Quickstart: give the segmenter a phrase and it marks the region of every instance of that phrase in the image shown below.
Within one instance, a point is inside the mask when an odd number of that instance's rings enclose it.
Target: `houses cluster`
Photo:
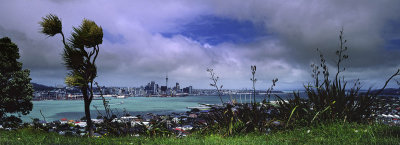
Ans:
[[[203,127],[207,126],[207,116],[211,113],[213,108],[221,108],[221,105],[216,105],[204,104],[196,107],[187,107],[192,110],[182,113],[173,113],[166,115],[159,115],[150,113],[143,115],[132,116],[128,115],[114,118],[107,123],[110,123],[113,129],[118,129],[112,133],[140,136],[143,133],[149,130],[161,130],[180,136],[185,136],[194,130],[203,128]],[[51,122],[42,121],[36,118],[30,125],[36,128],[41,128],[49,132],[55,132],[61,135],[72,136],[83,136],[87,135],[86,129],[87,125],[86,120],[69,120],[66,118],[60,118],[62,119]],[[375,117],[376,121],[391,125],[400,125],[400,98],[396,96],[381,96],[376,98],[376,104],[374,107],[374,111],[373,117]],[[107,128],[106,120],[101,119],[92,119],[94,126],[94,136],[100,137],[110,133],[110,127]],[[4,127],[0,125],[0,130]],[[12,130],[10,127],[5,129]]]
[[[376,103],[375,109],[376,109],[375,115],[377,120],[386,124],[400,126],[400,98],[397,96],[378,96],[380,97],[377,97],[375,104]]]
[[[116,132],[115,131],[112,133],[121,134],[125,134],[138,136],[142,133],[146,132],[155,128],[160,128],[165,131],[167,131],[178,136],[185,136],[190,133],[193,129],[198,128],[203,128],[206,124],[206,120],[201,116],[208,114],[210,108],[204,108],[204,106],[201,110],[194,108],[190,111],[183,113],[173,113],[166,115],[160,115],[149,113],[145,115],[129,116],[124,116],[112,119],[108,124],[110,125],[107,129],[107,125],[103,119],[92,119],[94,126],[94,136],[98,137],[106,135],[110,133],[110,126],[114,129],[121,129]],[[86,120],[69,120],[66,118],[62,118],[56,121],[48,122],[42,120],[36,119],[31,123],[29,125],[35,128],[40,128],[45,131],[59,133],[57,134],[68,136],[84,136],[88,133],[86,130],[87,125]],[[7,128],[8,130],[12,130],[11,128]],[[0,128],[2,128],[1,124]]]

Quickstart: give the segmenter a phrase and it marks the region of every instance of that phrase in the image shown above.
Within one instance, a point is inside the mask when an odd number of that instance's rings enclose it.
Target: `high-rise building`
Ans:
[[[192,89],[193,90],[192,86],[187,87],[183,88],[183,92],[185,93],[192,94],[193,93]]]
[[[192,94],[193,93],[192,88],[192,86],[189,86],[189,94]]]
[[[180,90],[180,86],[178,82],[177,82],[175,87],[177,92],[178,91]]]
[[[166,93],[167,89],[167,86],[161,86],[161,91],[165,93]]]
[[[148,94],[151,95],[149,94],[153,95],[157,93],[158,93],[158,88],[159,90],[158,84],[155,83],[155,81],[151,81],[151,82],[147,84],[147,87],[146,85],[144,90],[148,93],[146,94]]]

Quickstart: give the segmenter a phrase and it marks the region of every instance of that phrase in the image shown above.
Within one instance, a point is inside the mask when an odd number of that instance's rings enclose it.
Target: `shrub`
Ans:
[[[5,117],[3,120],[3,127],[6,128],[18,128],[19,126],[22,122],[22,120],[20,118],[13,115],[12,115],[8,117]]]
[[[391,79],[399,74],[400,70],[393,74],[386,82],[382,89],[376,93],[371,93],[370,89],[365,93],[360,93],[360,83],[357,79],[349,90],[348,83],[344,78],[344,76],[340,76],[341,72],[345,71],[345,68],[341,66],[341,63],[349,57],[346,53],[348,49],[345,45],[347,41],[343,39],[343,30],[341,30],[339,36],[340,46],[336,53],[337,58],[336,65],[337,72],[332,80],[323,54],[317,49],[320,55],[320,65],[313,64],[311,65],[312,69],[312,77],[315,79],[314,84],[309,83],[307,86],[304,86],[308,99],[301,99],[298,93],[293,93],[295,99],[290,99],[286,102],[278,96],[279,100],[279,112],[282,113],[282,120],[287,120],[287,125],[309,125],[314,123],[341,120],[345,122],[347,121],[352,122],[364,122],[369,120],[373,112],[374,100],[386,86]],[[322,80],[319,78],[322,74]]]
[[[226,136],[252,132],[267,132],[271,128],[279,126],[270,125],[278,118],[278,112],[276,108],[271,104],[266,102],[266,97],[270,95],[278,79],[273,79],[271,87],[267,90],[267,94],[262,103],[257,103],[255,100],[255,84],[257,79],[255,77],[256,70],[256,66],[251,66],[252,76],[251,80],[253,85],[253,96],[254,100],[252,103],[238,104],[233,101],[229,104],[223,104],[224,106],[219,108],[215,108],[210,111],[208,115],[207,113],[203,118],[205,118],[207,124],[201,131],[206,133],[211,132],[216,132],[222,134]],[[215,73],[214,75],[212,69],[206,70],[210,72],[212,82],[213,81],[210,85],[216,88],[217,91],[220,95],[220,89],[216,84]]]

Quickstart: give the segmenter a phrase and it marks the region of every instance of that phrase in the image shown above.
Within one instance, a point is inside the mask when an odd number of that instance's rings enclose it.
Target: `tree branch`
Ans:
[[[90,102],[91,102],[94,96],[93,93],[93,82],[94,81],[90,82],[90,87],[89,92],[90,90],[89,94],[90,92],[89,101]]]
[[[398,69],[396,73],[395,73],[387,80],[382,88],[375,94],[374,93],[374,97],[375,97],[381,93],[382,93],[384,89],[385,89],[387,85],[390,81],[390,80],[396,76],[400,75],[400,69]]]
[[[95,55],[93,59],[92,64],[95,64],[95,62],[97,58],[99,51],[100,50],[99,45],[95,45],[98,47],[96,48],[95,46]]]
[[[62,35],[62,41],[64,45],[65,48],[69,48],[69,47],[66,43],[65,38],[65,34],[64,36],[63,32],[59,33]]]

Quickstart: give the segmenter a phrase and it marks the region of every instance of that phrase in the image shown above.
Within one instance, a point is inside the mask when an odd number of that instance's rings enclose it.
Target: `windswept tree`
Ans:
[[[18,46],[12,42],[8,37],[0,38],[0,120],[6,116],[6,113],[20,113],[24,115],[28,114],[32,109],[32,97],[33,89],[30,83],[31,78],[29,77],[30,71],[26,69],[22,71],[22,63],[16,60],[20,58]],[[15,118],[14,116],[10,118]],[[9,120],[8,118],[4,120]]]
[[[54,36],[61,33],[62,38],[62,42],[64,45],[63,57],[64,63],[67,68],[69,72],[65,79],[65,83],[70,86],[79,87],[82,93],[84,101],[85,114],[87,121],[87,128],[89,131],[89,136],[93,136],[93,125],[91,120],[90,109],[90,105],[92,101],[93,97],[93,90],[94,80],[97,75],[97,69],[95,63],[100,49],[99,45],[102,44],[103,32],[101,27],[97,25],[94,21],[83,19],[82,24],[78,27],[73,27],[73,32],[68,40],[65,39],[65,35],[62,31],[62,22],[56,15],[50,14],[45,17],[43,17],[40,23],[41,27],[41,32],[49,36]]]

